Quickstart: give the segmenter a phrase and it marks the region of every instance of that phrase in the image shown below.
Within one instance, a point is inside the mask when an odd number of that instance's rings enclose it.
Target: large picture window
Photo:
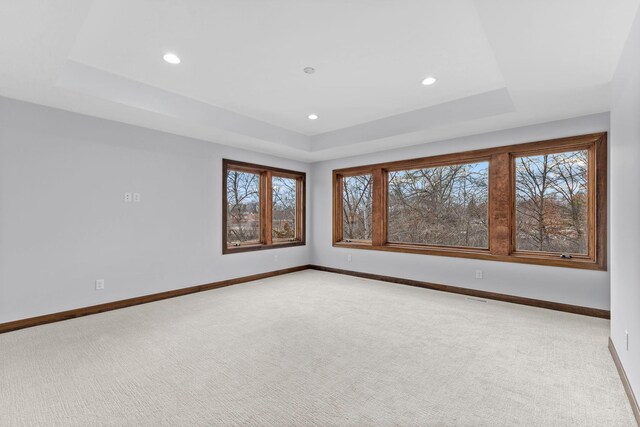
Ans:
[[[416,159],[334,170],[334,246],[354,248],[429,254],[602,270],[606,268],[606,133],[574,137]]]
[[[305,194],[305,173],[234,161],[224,159],[223,167],[223,253],[229,253],[305,244],[304,206]]]
[[[388,242],[467,247],[488,248],[488,162],[457,164],[427,168],[393,171],[388,172]]]

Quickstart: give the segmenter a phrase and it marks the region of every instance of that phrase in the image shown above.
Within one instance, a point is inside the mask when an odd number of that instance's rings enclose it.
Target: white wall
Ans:
[[[636,396],[640,398],[640,185],[640,12],[638,12],[613,81],[613,91],[611,115],[611,179],[611,308],[612,312],[611,325],[611,336]],[[625,330],[629,332],[629,348],[627,351]]]
[[[609,114],[600,114],[573,119],[432,143],[389,151],[317,163],[312,166],[313,184],[309,187],[314,200],[311,226],[312,262],[319,265],[469,288],[609,310],[609,273],[605,272],[490,261],[364,250],[355,250],[332,247],[331,220],[332,169],[427,156],[583,134],[609,130]],[[478,268],[484,271],[484,280],[475,279],[475,272]],[[352,262],[347,262],[347,254],[352,254]]]
[[[6,99],[0,97],[0,323],[65,310],[309,263],[310,246],[225,255],[221,254],[221,158],[227,158],[308,172],[309,165],[173,135]],[[123,192],[141,192],[142,203],[123,203]],[[101,291],[94,290],[95,279],[106,279],[106,289]]]

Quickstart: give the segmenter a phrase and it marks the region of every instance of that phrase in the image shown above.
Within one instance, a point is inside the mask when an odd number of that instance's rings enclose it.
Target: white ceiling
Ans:
[[[609,85],[640,0],[322,0],[3,0],[0,4],[0,95],[217,142],[312,161],[371,151],[605,111],[609,109]],[[161,59],[167,50],[178,54],[183,62],[175,67]],[[426,87],[419,82],[429,74],[438,78],[437,84]],[[314,75],[302,73],[305,66],[317,68]],[[311,122],[305,116],[316,112],[321,118]]]

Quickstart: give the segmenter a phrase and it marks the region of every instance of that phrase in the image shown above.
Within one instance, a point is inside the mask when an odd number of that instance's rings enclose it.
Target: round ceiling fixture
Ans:
[[[176,55],[172,53],[166,53],[163,57],[163,58],[167,63],[174,64],[178,64],[181,62],[180,58]]]
[[[320,117],[316,114],[309,114],[308,117],[309,120],[316,120]]]
[[[312,67],[306,67],[303,69],[304,73],[309,74],[314,74],[316,70]]]
[[[422,80],[422,84],[426,86],[434,84],[436,82],[436,78],[432,77],[426,77],[426,78]]]

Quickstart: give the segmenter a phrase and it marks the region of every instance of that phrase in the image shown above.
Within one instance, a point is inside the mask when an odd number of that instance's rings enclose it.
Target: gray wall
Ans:
[[[611,114],[611,165],[611,207],[611,306],[612,314],[610,335],[614,343],[636,396],[640,397],[640,202],[640,36],[640,12],[638,12],[613,81],[613,94]],[[629,346],[627,351],[625,330],[629,332]]]
[[[312,171],[313,182],[309,190],[313,196],[312,229],[312,262],[319,265],[464,287],[564,303],[605,309],[609,309],[609,273],[605,272],[479,260],[340,248],[332,247],[331,219],[332,169],[419,157],[569,136],[609,130],[609,114],[600,114],[573,119],[432,143],[389,151],[313,164]],[[484,279],[475,279],[475,272],[478,268],[484,271]],[[352,255],[352,262],[347,261],[348,254]]]
[[[0,98],[0,323],[65,310],[309,263],[310,246],[279,249],[221,256],[221,161],[223,157],[309,172],[309,165],[182,137],[11,100]],[[142,203],[123,203],[123,192],[141,192]],[[105,279],[105,289],[99,292],[94,289],[96,279]]]

